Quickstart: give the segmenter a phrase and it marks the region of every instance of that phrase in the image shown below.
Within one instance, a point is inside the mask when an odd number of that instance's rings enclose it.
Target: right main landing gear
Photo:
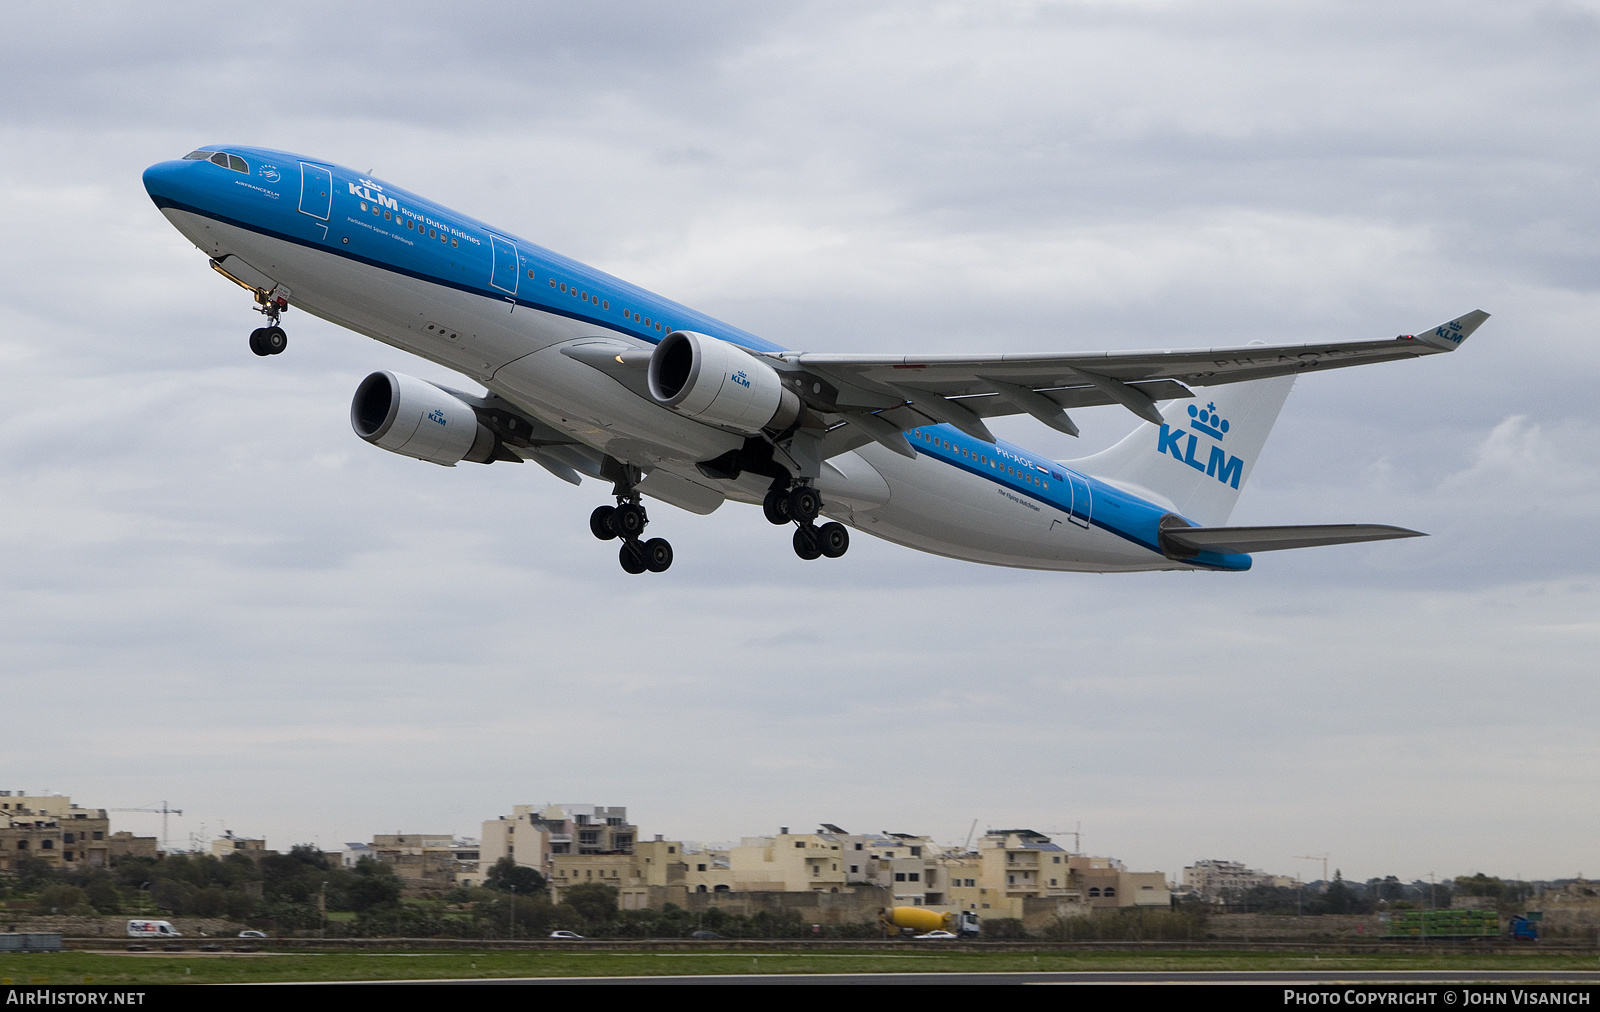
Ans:
[[[763,511],[767,520],[775,525],[794,523],[796,527],[792,542],[797,557],[809,561],[819,557],[838,558],[847,552],[849,545],[849,530],[840,523],[831,521],[817,527],[812,524],[819,514],[823,504],[818,491],[810,486],[801,485],[790,489],[775,485],[766,495],[763,502]]]
[[[672,565],[673,551],[669,542],[659,537],[640,542],[639,536],[649,521],[643,505],[619,496],[621,500],[617,506],[602,505],[593,511],[590,518],[590,530],[598,540],[620,539],[619,562],[625,572],[636,575],[646,572],[664,572]]]

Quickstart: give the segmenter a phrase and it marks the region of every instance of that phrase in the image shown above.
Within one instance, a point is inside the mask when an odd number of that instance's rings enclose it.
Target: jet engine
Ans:
[[[418,378],[381,370],[368,376],[358,387],[351,405],[351,423],[358,436],[388,451],[447,466],[463,460],[486,464],[495,458],[497,439],[478,419],[472,408],[450,392]]]
[[[663,339],[651,355],[648,370],[649,393],[660,404],[700,421],[755,436],[762,429],[786,429],[799,417],[801,405],[798,395],[784,387],[780,374],[762,360],[725,341],[694,332],[676,330]]]

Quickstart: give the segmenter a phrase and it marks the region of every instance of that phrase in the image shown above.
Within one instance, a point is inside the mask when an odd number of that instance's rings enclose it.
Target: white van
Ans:
[[[183,936],[167,921],[161,920],[129,920],[127,924],[127,937],[152,939],[171,938],[179,938]]]

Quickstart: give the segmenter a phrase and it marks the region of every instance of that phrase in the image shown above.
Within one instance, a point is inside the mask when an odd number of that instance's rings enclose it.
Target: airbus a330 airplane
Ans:
[[[350,414],[357,435],[383,449],[442,465],[531,460],[574,485],[587,476],[611,483],[616,503],[593,511],[590,529],[601,540],[621,539],[620,564],[629,573],[667,570],[673,553],[665,539],[644,539],[645,495],[705,515],[730,500],[762,505],[769,521],[793,526],[792,547],[803,560],[844,555],[851,528],[923,551],[987,564],[1085,572],[1249,569],[1251,552],[1416,536],[1418,532],[1380,525],[1227,527],[1228,517],[1295,378],[1299,373],[1454,351],[1488,316],[1477,310],[1420,334],[1365,342],[1137,352],[892,356],[793,352],[377,179],[329,162],[268,149],[221,145],[153,166],[143,174],[147,191],[171,224],[210,257],[213,269],[248,290],[268,323],[249,337],[256,355],[278,355],[288,343],[278,317],[292,306],[472,377],[487,394],[450,390],[397,372],[374,372],[357,387]],[[1059,462],[995,438],[984,419],[1024,413],[1075,436],[1068,408],[1121,404],[1144,421],[1127,439],[1094,456]]]

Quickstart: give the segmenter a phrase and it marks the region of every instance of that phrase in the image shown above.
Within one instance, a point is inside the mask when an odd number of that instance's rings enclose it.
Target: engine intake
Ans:
[[[463,460],[487,464],[496,457],[497,439],[493,433],[478,421],[473,408],[449,392],[421,379],[381,370],[366,377],[358,387],[351,405],[351,425],[359,437],[388,451],[450,467]]]
[[[753,436],[763,429],[785,429],[799,417],[801,405],[798,395],[784,387],[780,374],[769,365],[733,344],[699,333],[676,330],[663,339],[652,354],[647,372],[650,395],[659,403],[689,417]]]

